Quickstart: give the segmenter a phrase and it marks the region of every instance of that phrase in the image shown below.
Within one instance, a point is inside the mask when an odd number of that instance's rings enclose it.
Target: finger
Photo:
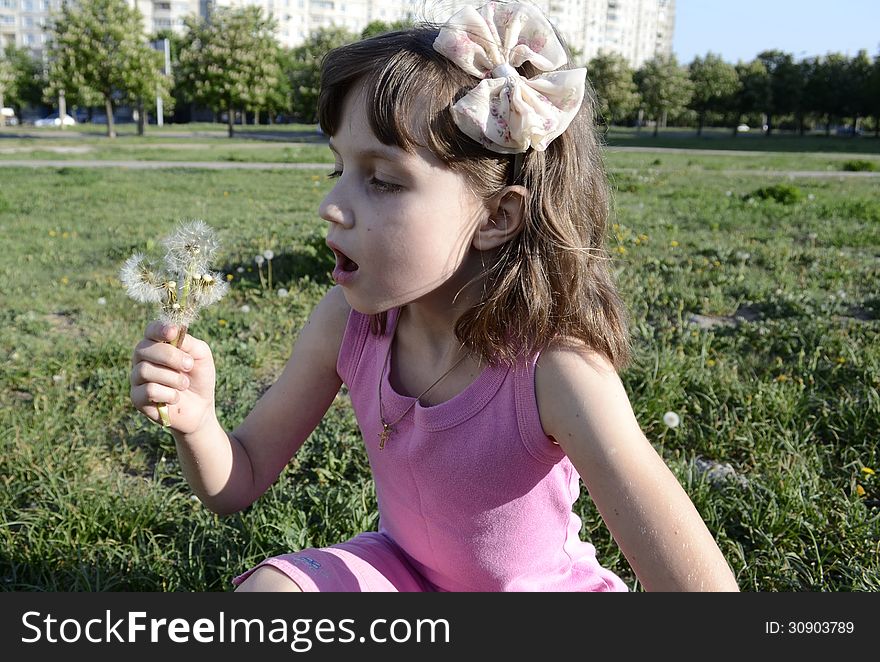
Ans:
[[[197,361],[211,357],[211,353],[210,346],[205,342],[187,334],[181,344],[180,349],[188,355],[195,361]]]
[[[135,366],[139,363],[144,361],[163,366],[179,371],[189,371],[194,365],[193,356],[169,344],[143,339],[135,348],[132,361]]]
[[[130,377],[130,382],[132,386],[154,382],[180,391],[184,391],[189,388],[190,382],[188,376],[180,372],[146,361],[141,361],[133,367]]]
[[[132,387],[130,393],[131,399],[137,408],[142,410],[152,404],[159,403],[176,404],[179,400],[180,392],[175,389],[156,383],[151,382]]]
[[[150,322],[145,331],[144,336],[149,339],[158,342],[171,342],[177,337],[178,327],[158,320]]]

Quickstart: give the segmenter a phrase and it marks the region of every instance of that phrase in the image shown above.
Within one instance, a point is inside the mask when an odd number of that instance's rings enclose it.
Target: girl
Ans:
[[[264,493],[322,418],[343,383],[347,385],[372,468],[380,514],[379,529],[334,546],[273,557],[233,580],[239,591],[492,591],[505,590],[626,591],[625,583],[598,563],[593,545],[578,539],[581,523],[572,510],[581,478],[615,539],[646,590],[738,590],[731,571],[691,501],[640,430],[617,372],[627,364],[629,353],[624,310],[613,285],[604,244],[609,196],[589,105],[584,103],[585,70],[563,69],[566,53],[546,18],[530,4],[489,5],[464,9],[440,30],[421,26],[337,48],[324,62],[318,114],[336,160],[335,185],[319,208],[329,226],[327,243],[336,255],[335,282],[301,331],[282,376],[231,434],[218,425],[213,401],[215,370],[207,344],[188,335],[179,350],[167,343],[177,332],[153,322],[134,352],[131,397],[138,410],[159,421],[156,403],[170,403],[170,422],[185,476],[203,504],[219,514],[246,508]]]

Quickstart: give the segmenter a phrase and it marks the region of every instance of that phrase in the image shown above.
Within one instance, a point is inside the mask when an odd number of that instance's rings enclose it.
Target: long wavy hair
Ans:
[[[479,82],[432,48],[439,29],[431,25],[421,25],[342,46],[330,52],[323,61],[318,109],[319,124],[327,135],[334,135],[341,121],[341,109],[348,94],[362,86],[370,126],[380,142],[412,152],[417,145],[429,148],[449,169],[461,173],[475,194],[487,201],[512,182],[523,185],[528,191],[523,230],[501,248],[495,261],[485,267],[482,299],[455,322],[457,339],[488,362],[515,362],[520,355],[541,350],[554,340],[575,338],[604,355],[618,371],[629,365],[631,353],[627,313],[614,284],[610,257],[604,245],[609,217],[609,188],[594,120],[594,95],[589,86],[582,108],[569,127],[542,152],[528,150],[517,173],[513,156],[491,152],[462,133],[455,124],[450,107]],[[371,329],[379,335],[385,332],[387,312],[371,316]],[[527,62],[517,70],[527,78],[540,73]]]

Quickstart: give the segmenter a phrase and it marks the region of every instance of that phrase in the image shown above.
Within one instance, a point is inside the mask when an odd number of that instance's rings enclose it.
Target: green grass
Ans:
[[[800,136],[795,133],[777,131],[767,136],[758,131],[740,134],[734,139],[731,134],[731,129],[705,128],[702,136],[696,136],[696,128],[675,128],[661,129],[657,137],[653,137],[653,128],[643,128],[640,132],[633,128],[613,126],[607,130],[606,141],[612,146],[631,146],[723,150],[736,151],[740,150],[782,152],[876,153],[880,153],[880,140],[871,134],[858,137],[825,136],[823,130]]]
[[[234,276],[230,295],[208,311],[192,331],[212,344],[218,367],[218,408],[222,423],[233,427],[280,371],[306,314],[329,286],[330,259],[315,208],[331,184],[319,174],[299,171],[135,171],[0,168],[0,353],[8,359],[0,363],[0,445],[0,588],[24,590],[229,590],[230,579],[263,558],[303,546],[332,544],[377,525],[374,494],[356,424],[346,399],[341,396],[277,483],[251,508],[221,519],[201,508],[183,481],[170,436],[138,415],[128,401],[129,357],[151,313],[126,299],[115,274],[133,250],[149,250],[182,217],[204,217],[223,239],[222,267]],[[862,469],[880,470],[880,293],[880,208],[874,180],[788,180],[802,195],[790,205],[752,195],[767,184],[765,173],[726,175],[710,168],[643,166],[612,157],[616,220],[609,242],[624,299],[632,312],[636,361],[622,376],[641,426],[691,496],[746,590],[880,590],[880,479]],[[637,587],[634,576],[585,492],[577,507],[601,561]],[[745,482],[713,485],[697,470],[697,459],[730,464]],[[251,257],[267,247],[275,251],[273,291],[263,287]],[[668,410],[680,414],[681,426],[668,429],[661,419]],[[704,329],[689,321],[695,313],[720,325]],[[728,327],[736,312],[751,319]]]

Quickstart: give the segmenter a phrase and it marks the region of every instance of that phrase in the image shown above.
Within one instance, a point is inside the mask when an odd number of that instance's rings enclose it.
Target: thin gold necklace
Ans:
[[[423,396],[456,368],[468,356],[465,354],[450,368],[446,371],[434,382],[420,394],[416,398],[407,408],[400,417],[391,423],[385,421],[382,399],[382,384],[387,366],[389,362],[391,349],[394,337],[392,337],[384,360],[380,376],[379,385],[379,400],[380,420],[383,428],[379,435],[380,441],[378,446],[379,450],[383,450],[387,441],[394,432],[393,426],[400,422],[414,406]]]

